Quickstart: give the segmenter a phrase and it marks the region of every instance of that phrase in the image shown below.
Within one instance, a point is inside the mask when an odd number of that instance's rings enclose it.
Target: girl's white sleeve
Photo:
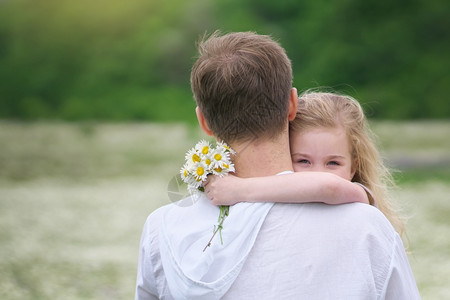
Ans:
[[[353,183],[358,185],[362,187],[365,191],[367,195],[369,200],[369,204],[374,206],[374,207],[378,208],[377,204],[376,203],[375,199],[371,190],[364,185],[358,182],[353,182]]]

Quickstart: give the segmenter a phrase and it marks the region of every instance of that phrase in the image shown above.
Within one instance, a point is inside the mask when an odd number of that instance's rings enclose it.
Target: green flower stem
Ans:
[[[221,243],[223,246],[222,231],[223,227],[223,223],[225,219],[229,214],[229,206],[220,206],[220,212],[218,220],[219,223],[216,229],[216,226],[214,226],[214,231],[212,236],[208,243],[203,250],[203,252],[209,247],[211,246],[211,243],[217,232],[219,232]]]

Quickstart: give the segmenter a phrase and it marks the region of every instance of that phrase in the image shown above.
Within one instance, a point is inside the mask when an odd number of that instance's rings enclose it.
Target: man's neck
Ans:
[[[235,174],[239,177],[256,177],[276,175],[277,174],[284,171],[291,171],[293,170],[291,161],[288,137],[286,133],[273,140],[253,140],[246,142],[232,145],[233,150],[235,150],[236,154],[233,158],[233,162],[236,170]]]

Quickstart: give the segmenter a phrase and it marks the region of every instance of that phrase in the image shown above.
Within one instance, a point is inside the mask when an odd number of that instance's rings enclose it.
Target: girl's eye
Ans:
[[[339,162],[335,161],[331,161],[327,163],[330,165],[338,166],[341,164]]]
[[[298,163],[305,164],[309,164],[310,162],[306,159],[301,159],[297,161]]]

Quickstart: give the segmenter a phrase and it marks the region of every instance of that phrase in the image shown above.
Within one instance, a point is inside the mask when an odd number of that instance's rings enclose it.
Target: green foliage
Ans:
[[[79,120],[92,119],[169,121],[178,120],[193,122],[193,103],[189,85],[189,71],[196,55],[195,42],[204,33],[220,29],[224,32],[249,30],[274,36],[286,49],[294,67],[294,85],[300,90],[324,86],[351,94],[370,108],[369,116],[376,118],[407,119],[424,118],[450,118],[450,104],[446,99],[450,91],[449,24],[445,2],[441,0],[385,1],[367,0],[314,1],[228,0],[209,1],[203,0],[183,1],[179,0],[159,1],[134,0],[130,1],[108,0],[87,1],[51,0],[8,0],[0,2],[0,118],[31,119],[58,119]]]
[[[151,89],[145,89],[141,87],[131,86],[130,87],[112,88],[96,95],[86,94],[77,98],[69,98],[62,106],[58,115],[67,120],[102,120],[125,121],[130,119],[142,121],[149,120],[161,122],[172,120],[183,121],[193,123],[195,120],[195,103],[189,91],[175,87],[164,87]]]

